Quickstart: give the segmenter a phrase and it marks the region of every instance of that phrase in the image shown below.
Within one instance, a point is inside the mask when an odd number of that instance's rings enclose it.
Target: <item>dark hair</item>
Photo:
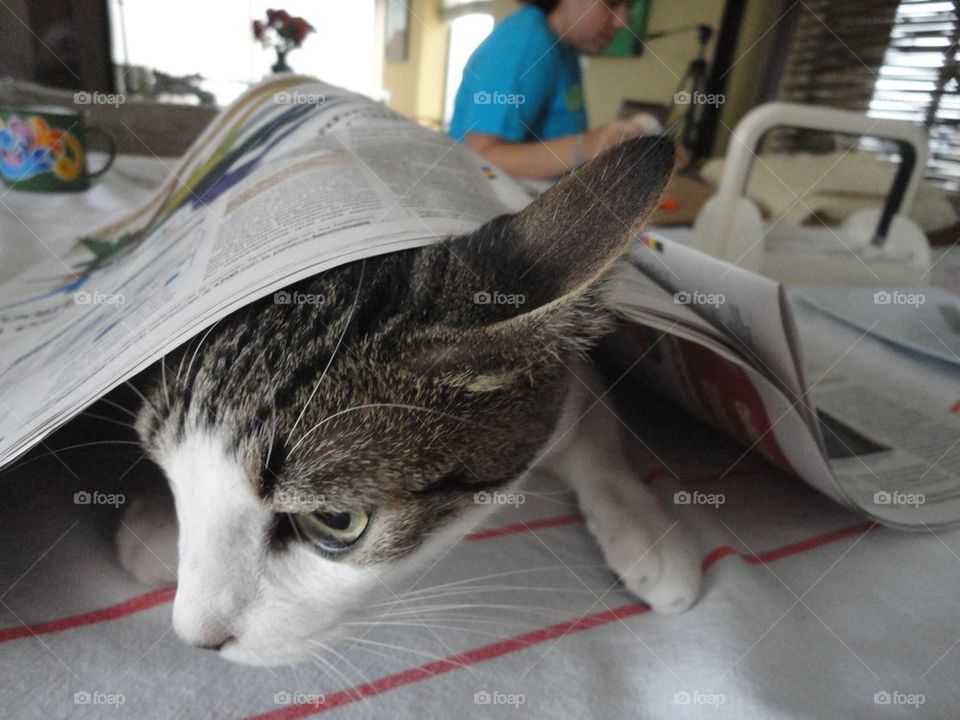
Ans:
[[[560,0],[519,0],[524,4],[531,5],[541,10],[546,16],[555,10],[559,4]]]

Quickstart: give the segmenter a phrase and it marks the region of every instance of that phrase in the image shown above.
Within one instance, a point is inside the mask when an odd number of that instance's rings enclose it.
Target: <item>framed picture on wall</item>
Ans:
[[[635,0],[631,8],[627,27],[618,32],[601,55],[609,57],[632,57],[639,54],[639,43],[645,36],[651,0]]]
[[[388,0],[385,15],[385,50],[384,59],[388,62],[398,63],[407,61],[409,53],[410,11],[409,2],[402,0]]]

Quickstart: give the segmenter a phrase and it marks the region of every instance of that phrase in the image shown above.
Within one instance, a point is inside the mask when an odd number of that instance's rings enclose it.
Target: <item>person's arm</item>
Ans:
[[[536,179],[543,179],[555,177],[576,167],[577,163],[577,144],[584,144],[575,134],[543,142],[508,142],[496,136],[478,133],[467,133],[464,137],[464,142],[469,148],[514,177]]]
[[[510,142],[494,135],[479,133],[465,133],[464,142],[469,148],[514,177],[533,179],[546,179],[555,177],[573,169],[582,163],[593,159],[604,151],[625,141],[644,134],[644,127],[627,121],[615,121],[579,135],[570,135],[550,140],[529,142]]]

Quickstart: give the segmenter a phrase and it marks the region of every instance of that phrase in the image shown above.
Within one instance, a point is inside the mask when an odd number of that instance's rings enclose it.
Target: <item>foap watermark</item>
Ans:
[[[280,691],[274,694],[274,705],[305,705],[317,707],[325,705],[326,701],[326,696],[322,693],[308,693],[297,691]]]
[[[286,106],[303,105],[321,105],[326,102],[326,98],[324,94],[306,93],[299,91],[292,91],[290,92],[279,92],[274,94],[273,99],[274,104]]]
[[[720,293],[705,293],[697,291],[679,291],[674,294],[673,299],[675,304],[684,305],[705,305],[715,307],[724,304],[726,299],[724,294]]]
[[[503,705],[512,706],[517,709],[526,702],[525,694],[520,693],[507,693],[496,691],[491,692],[486,690],[474,693],[473,700],[475,705]]]
[[[706,105],[718,107],[725,103],[725,95],[721,94],[708,94],[701,92],[678,91],[674,95],[674,103],[678,105]]]
[[[525,303],[525,295],[521,293],[504,293],[497,291],[479,291],[474,294],[473,299],[474,304],[483,305],[510,305],[517,307]]]
[[[121,493],[104,493],[97,491],[91,492],[85,490],[74,493],[74,503],[77,505],[109,505],[116,508],[125,503],[125,495]]]
[[[486,91],[476,91],[473,98],[474,104],[481,105],[510,105],[516,107],[525,104],[525,95],[517,93],[505,93],[497,91],[492,92]]]
[[[681,691],[674,694],[673,701],[675,705],[693,705],[718,707],[726,703],[725,695],[720,693],[705,693],[697,691],[690,692],[686,691]]]
[[[884,690],[874,693],[874,704],[879,705],[889,705],[910,706],[918,709],[920,705],[925,704],[926,699],[924,694],[920,693],[906,693],[899,691],[889,691]]]
[[[474,503],[481,505],[513,505],[518,508],[525,503],[525,497],[523,493],[504,492],[496,491],[481,491],[474,494]]]
[[[882,490],[875,492],[873,500],[875,505],[900,506],[912,506],[916,508],[925,503],[925,494],[912,492],[892,491]]]
[[[322,505],[326,503],[326,498],[324,494],[307,492],[283,488],[279,488],[274,495],[274,499],[276,503],[287,506],[306,506],[313,507]]]
[[[126,699],[124,693],[109,693],[101,691],[78,691],[73,694],[73,703],[76,705],[86,705],[111,706],[116,709],[125,704]]]
[[[75,304],[82,305],[107,305],[118,306],[125,303],[125,296],[121,293],[105,293],[97,291],[92,292],[84,291],[79,291],[73,295],[73,300]]]
[[[303,293],[296,291],[292,292],[284,291],[279,291],[274,294],[274,303],[281,305],[323,305],[326,299],[324,294],[318,293]]]
[[[691,491],[682,490],[674,493],[674,503],[678,505],[708,505],[717,508],[725,503],[725,495],[722,493],[705,493],[698,491],[689,492]]]
[[[893,291],[879,291],[874,293],[873,301],[875,305],[903,305],[917,307],[926,303],[926,295],[922,293],[909,293],[895,290]]]
[[[74,93],[74,103],[80,105],[111,105],[118,107],[126,102],[126,98],[124,94],[112,94],[95,91],[79,91]]]

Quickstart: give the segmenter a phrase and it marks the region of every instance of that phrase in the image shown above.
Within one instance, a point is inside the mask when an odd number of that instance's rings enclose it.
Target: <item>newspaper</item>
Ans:
[[[95,400],[237,308],[303,278],[348,261],[438,241],[449,235],[470,231],[491,218],[523,206],[530,197],[509,178],[482,166],[476,156],[449,138],[417,126],[367,98],[302,76],[289,76],[256,86],[224,111],[170,170],[168,178],[143,206],[78,239],[76,227],[66,222],[60,237],[33,235],[49,251],[44,260],[0,284],[0,465],[11,461]]]
[[[621,315],[635,325],[626,328],[627,346],[638,361],[636,374],[687,410],[843,504],[887,524],[907,528],[954,525],[960,518],[960,417],[920,401],[907,380],[934,372],[917,361],[894,363],[876,346],[870,354],[884,360],[872,375],[846,360],[868,332],[857,334],[831,352],[818,343],[816,335],[804,333],[802,350],[794,314],[783,287],[770,279],[741,270],[651,232],[639,239],[618,279],[615,299]]]
[[[55,211],[20,223],[48,253],[42,259],[0,281],[0,466],[14,459],[93,402],[237,308],[311,275],[355,259],[435,242],[451,234],[467,232],[499,214],[520,210],[531,199],[525,189],[446,137],[414,125],[371,100],[301,76],[290,76],[256,86],[223,112],[178,162],[169,165],[159,186],[134,210],[90,228],[82,212],[66,224]],[[638,240],[615,280],[615,301],[636,347],[642,377],[689,410],[832,498],[888,524],[909,527],[953,524],[960,516],[960,417],[935,412],[896,383],[883,382],[886,365],[872,378],[847,365],[850,342],[824,349],[799,334],[784,287],[659,236],[645,233]],[[46,207],[69,212],[68,199],[45,199]]]

